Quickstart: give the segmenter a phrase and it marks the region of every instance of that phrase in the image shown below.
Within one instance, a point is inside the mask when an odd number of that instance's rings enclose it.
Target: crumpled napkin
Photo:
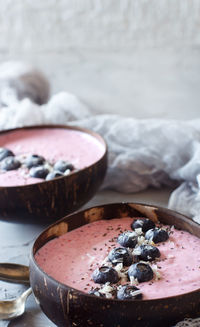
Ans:
[[[118,115],[93,115],[92,111],[74,95],[66,92],[62,92],[55,95],[47,102],[49,93],[49,84],[44,75],[28,65],[13,62],[0,66],[0,130],[24,126],[47,124],[69,124],[88,128],[102,135],[108,144],[109,156],[107,174],[102,188],[128,193],[141,191],[151,186],[159,188],[165,185],[174,186],[175,189],[169,200],[169,208],[173,209],[191,217],[200,224],[200,118],[193,121],[184,121],[153,119],[144,119],[140,120],[129,117],[125,117]],[[188,320],[180,323],[176,327],[193,326],[200,326],[199,320]]]

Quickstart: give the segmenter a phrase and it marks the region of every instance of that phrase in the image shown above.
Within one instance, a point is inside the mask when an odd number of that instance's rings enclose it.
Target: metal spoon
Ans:
[[[16,283],[29,284],[29,267],[23,265],[11,263],[0,263],[0,280],[4,280],[4,281]]]
[[[24,313],[25,309],[25,304],[27,297],[31,294],[32,290],[31,287],[24,292],[17,298],[15,300],[1,301],[0,302],[0,320],[10,320],[20,316]]]

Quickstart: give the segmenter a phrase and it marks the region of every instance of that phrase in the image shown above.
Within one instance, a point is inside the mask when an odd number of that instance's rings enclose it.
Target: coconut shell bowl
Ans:
[[[36,299],[39,303],[43,311],[47,316],[51,320],[58,326],[62,327],[67,326],[75,326],[86,327],[90,326],[99,327],[155,327],[160,326],[171,327],[177,322],[187,317],[196,317],[200,315],[200,289],[180,295],[150,300],[125,300],[111,299],[90,295],[64,284],[59,282],[44,272],[36,262],[35,257],[36,252],[48,241],[86,224],[97,220],[130,217],[146,217],[154,221],[169,225],[174,225],[175,228],[185,230],[194,235],[200,238],[200,226],[195,223],[188,218],[180,214],[170,210],[150,205],[131,203],[117,203],[115,204],[109,204],[91,208],[66,216],[46,229],[36,240],[33,246],[30,261],[30,282]]]
[[[32,129],[38,129],[38,130],[46,128],[53,130],[55,128],[72,130],[81,132],[95,139],[95,141],[99,142],[103,148],[101,157],[97,160],[84,168],[75,170],[68,175],[63,176],[46,181],[46,180],[40,182],[24,185],[4,186],[0,186],[0,214],[3,219],[25,219],[30,218],[30,220],[41,221],[41,220],[52,221],[60,218],[78,209],[92,198],[100,186],[105,176],[107,165],[107,147],[102,137],[98,134],[84,128],[56,125],[46,125],[42,126],[34,126],[4,131],[0,133],[0,140],[3,136],[5,141],[9,137],[10,133],[17,131],[29,131]],[[74,149],[74,153],[76,154],[76,149]],[[0,147],[4,147],[3,143]],[[50,143],[48,147],[52,147]]]

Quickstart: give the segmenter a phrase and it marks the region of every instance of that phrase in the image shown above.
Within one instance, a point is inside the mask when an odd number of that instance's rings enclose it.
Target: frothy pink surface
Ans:
[[[13,151],[15,155],[19,156],[25,154],[37,154],[42,156],[49,161],[53,163],[58,160],[67,160],[74,164],[75,168],[80,169],[87,167],[99,160],[102,157],[105,150],[103,145],[94,137],[88,134],[79,131],[57,128],[40,128],[42,129],[19,130],[10,132],[0,135],[0,147],[5,147]],[[38,182],[42,180],[35,178],[25,177],[20,168],[19,170],[14,170],[0,174],[0,186],[9,186],[30,184]]]
[[[133,220],[132,218],[124,218],[122,219],[102,220],[85,225],[77,229],[67,233],[49,242],[45,245],[36,253],[35,258],[39,266],[49,275],[58,281],[80,290],[87,292],[93,287],[97,287],[99,285],[92,282],[91,277],[93,270],[99,267],[112,248],[120,246],[112,239],[118,236],[121,230],[130,230],[130,225]],[[161,257],[157,261],[158,270],[161,275],[161,279],[138,284],[138,286],[142,291],[144,299],[154,299],[177,295],[189,292],[200,288],[200,260],[199,256],[200,250],[200,239],[184,231],[179,231],[173,228],[173,232],[170,236],[169,240],[164,243],[160,243],[156,244],[161,253]]]

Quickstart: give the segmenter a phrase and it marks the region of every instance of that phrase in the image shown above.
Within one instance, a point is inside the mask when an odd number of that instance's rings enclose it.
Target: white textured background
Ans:
[[[153,117],[187,119],[199,117],[200,107],[200,0],[0,0],[0,61],[11,60],[25,60],[36,65],[44,71],[51,81],[53,93],[63,90],[71,91],[78,95],[96,111],[130,115],[140,118]],[[31,226],[19,224],[15,225],[1,222],[1,229],[3,237],[3,257],[20,262],[28,250],[24,249],[25,244],[29,246],[29,242],[22,244],[22,233],[29,241],[37,231],[38,225]],[[166,206],[169,191],[160,190],[150,190],[145,193],[127,196],[119,194],[98,194],[93,203],[106,202],[109,198],[127,201],[151,202]],[[17,322],[14,320],[9,323],[9,327],[51,326],[34,305],[29,305],[28,313]],[[8,326],[7,322],[2,326]]]
[[[33,63],[43,70],[51,80],[53,93],[62,90],[74,92],[97,111],[105,112],[120,113],[137,117],[154,117],[181,118],[186,119],[198,117],[199,113],[200,91],[200,0],[82,0],[0,0],[0,60],[17,59],[22,59]]]

